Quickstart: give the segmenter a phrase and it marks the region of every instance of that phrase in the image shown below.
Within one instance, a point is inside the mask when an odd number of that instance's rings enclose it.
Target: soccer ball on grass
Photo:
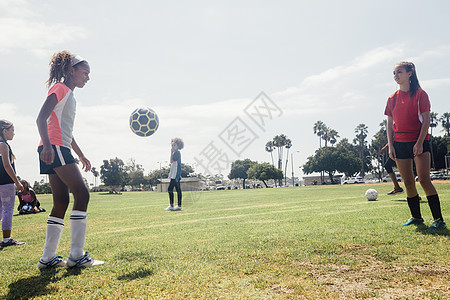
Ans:
[[[22,207],[22,211],[25,212],[31,212],[32,208],[30,204],[26,204]]]
[[[146,137],[150,136],[155,133],[159,126],[159,118],[155,111],[149,108],[136,108],[131,114],[129,120],[129,125],[132,132],[141,137]]]
[[[368,189],[365,193],[366,198],[370,201],[374,201],[376,200],[378,196],[378,192],[374,189]]]

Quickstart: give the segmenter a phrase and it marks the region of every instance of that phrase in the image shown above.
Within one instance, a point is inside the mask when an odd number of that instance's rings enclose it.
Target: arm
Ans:
[[[427,112],[422,113],[423,120],[419,136],[417,141],[413,148],[414,157],[415,156],[421,155],[423,152],[423,143],[428,132],[428,131],[430,124],[430,111],[425,111]]]
[[[91,167],[91,165],[90,161],[86,158],[81,150],[77,144],[74,138],[72,138],[72,142],[71,144],[72,148],[74,151],[78,156],[82,164],[82,169],[86,172],[90,171]]]
[[[173,157],[173,155],[177,149],[176,144],[174,143],[172,143],[171,150],[170,159],[170,163],[173,163],[174,162]]]
[[[39,113],[38,117],[36,121],[38,129],[43,145],[43,150],[40,155],[40,159],[44,162],[48,164],[52,163],[54,159],[54,152],[52,148],[48,134],[48,126],[47,121],[58,102],[56,94],[52,93],[54,94],[49,95],[43,105]]]
[[[380,150],[380,154],[383,154],[386,149],[389,145],[388,143],[384,145]]]
[[[30,189],[30,193],[33,199],[33,201],[37,200],[36,194],[35,194],[34,190]]]
[[[394,160],[395,160],[395,150],[393,145],[394,141],[393,119],[391,116],[388,116],[387,125],[387,135],[389,151],[389,157]]]
[[[17,195],[19,199],[19,204],[17,210],[20,211],[25,204],[25,203],[22,197],[22,192],[18,192]]]
[[[4,168],[7,173],[14,182],[16,186],[19,191],[23,191],[25,189],[24,188],[18,179],[13,168],[12,168],[9,156],[9,150],[8,146],[4,143],[0,143],[0,153],[1,155]]]

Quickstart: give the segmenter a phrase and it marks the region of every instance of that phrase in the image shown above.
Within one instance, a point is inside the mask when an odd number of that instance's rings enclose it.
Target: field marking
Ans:
[[[289,212],[304,211],[317,209],[321,209],[323,207],[316,207],[312,208],[302,208],[286,210],[281,210],[266,212],[257,213],[249,214],[242,214],[236,215],[215,217],[198,219],[173,222],[169,222],[160,224],[156,224],[138,227],[123,228],[121,229],[104,231],[100,232],[96,232],[95,234],[99,234],[116,233],[130,231],[138,230],[155,228],[168,226],[175,225],[189,224],[219,220],[234,219],[239,218],[243,218],[251,216],[257,216],[286,213]],[[363,209],[341,210],[333,212],[328,212],[324,215],[332,215],[344,213],[351,213],[366,210],[366,208]],[[398,205],[385,205],[373,207],[373,209],[376,209],[392,207],[396,207]],[[182,216],[182,214],[179,215]]]

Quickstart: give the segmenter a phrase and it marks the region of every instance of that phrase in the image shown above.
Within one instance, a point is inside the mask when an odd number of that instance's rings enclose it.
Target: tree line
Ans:
[[[367,172],[373,173],[377,178],[381,179],[384,173],[384,164],[388,157],[388,151],[382,151],[383,147],[387,144],[387,121],[385,120],[379,124],[380,128],[371,141],[368,140],[368,127],[363,123],[358,125],[354,130],[355,136],[351,144],[347,138],[345,138],[338,142],[339,135],[337,131],[326,126],[325,123],[319,120],[313,125],[313,131],[319,138],[319,149],[311,156],[307,158],[307,162],[303,166],[303,173],[310,174],[315,172],[327,174],[331,183],[333,183],[333,177],[336,172],[343,173],[348,177],[353,176],[359,173],[363,178]],[[450,113],[445,113],[439,118],[437,113],[431,112],[430,117],[430,133],[431,159],[431,168],[437,170],[446,168],[445,157],[450,151]],[[444,136],[433,136],[433,129],[437,127],[438,121],[442,125]],[[322,139],[325,145],[322,148]]]

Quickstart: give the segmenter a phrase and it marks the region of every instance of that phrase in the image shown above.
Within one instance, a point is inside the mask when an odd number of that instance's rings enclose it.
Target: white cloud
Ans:
[[[394,58],[399,56],[403,51],[403,47],[400,45],[391,45],[393,46],[380,47],[370,51],[356,58],[350,64],[335,67],[327,70],[319,74],[310,76],[301,83],[300,88],[305,90],[310,89],[316,89],[319,87],[324,87],[335,86],[336,82],[339,83],[347,79],[356,77],[355,74],[359,75],[370,70],[377,66],[393,59]]]
[[[86,38],[87,32],[83,27],[75,26],[69,26],[62,24],[49,24],[42,20],[41,16],[34,12],[31,6],[28,2],[22,0],[16,1],[0,0],[0,11],[2,11],[2,15],[0,15],[0,39],[2,42],[0,45],[0,53],[13,51],[20,49],[32,52],[36,55],[41,56],[47,53],[46,49],[52,48],[53,46],[77,39],[81,39]]]
[[[339,132],[340,136],[352,140],[355,126],[361,122],[369,126],[370,134],[375,133],[382,119],[385,102],[388,96],[396,87],[391,75],[392,66],[400,60],[403,53],[403,45],[391,45],[372,50],[343,65],[335,66],[316,75],[310,76],[297,85],[268,95],[283,111],[282,117],[272,122],[266,132],[258,131],[259,138],[253,146],[263,149],[264,143],[276,134],[285,133],[293,140],[294,148],[303,150],[296,160],[303,161],[315,151],[318,142],[312,131],[313,123],[319,119]],[[169,143],[171,138],[179,136],[185,140],[186,148],[183,154],[183,162],[190,163],[210,141],[218,140],[218,136],[235,117],[244,115],[243,110],[254,99],[238,98],[202,105],[176,104],[159,105],[152,107],[158,114],[160,119],[160,128],[152,137],[144,138],[133,135],[128,126],[128,118],[133,109],[145,105],[146,101],[139,98],[130,98],[124,102],[93,105],[85,100],[88,91],[79,94],[74,135],[81,148],[94,165],[99,169],[103,159],[118,157],[126,161],[132,157],[143,166],[146,172],[159,168],[158,161],[164,163],[168,160]],[[39,138],[35,123],[36,116],[25,115],[16,105],[9,103],[0,103],[0,113],[14,118],[17,135],[12,144],[18,158],[18,172],[22,177],[32,180],[39,178],[36,149]],[[421,82],[425,88],[446,87],[450,82],[450,78],[441,78]],[[270,158],[264,151],[255,151],[245,154],[259,161]],[[439,107],[447,103],[436,96],[432,107]],[[426,63],[433,64],[442,58],[430,58]]]
[[[421,85],[424,89],[427,88],[436,88],[450,85],[450,78],[441,78],[439,79],[425,80],[421,81]]]

